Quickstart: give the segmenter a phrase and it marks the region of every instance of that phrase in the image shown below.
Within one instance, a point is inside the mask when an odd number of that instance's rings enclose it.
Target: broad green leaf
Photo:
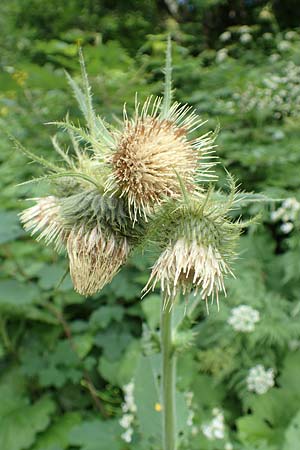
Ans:
[[[129,345],[126,351],[121,359],[117,361],[110,361],[103,356],[99,359],[98,370],[103,378],[110,382],[111,384],[116,385],[121,387],[129,382],[132,378],[134,374],[141,352],[141,346],[139,341],[133,340]]]
[[[285,438],[283,448],[282,450],[295,450],[299,448],[300,438],[300,410],[293,419],[287,429],[285,433]]]
[[[265,441],[271,444],[279,442],[278,438],[281,430],[271,428],[264,420],[252,415],[247,415],[242,417],[237,420],[238,436],[240,440],[243,444],[252,443],[260,443],[260,441]]]
[[[71,431],[69,441],[72,446],[78,447],[82,450],[120,450],[124,448],[124,446],[120,438],[122,431],[117,421],[112,420],[104,421],[95,419],[89,421],[83,422],[79,425],[75,426]]]
[[[37,274],[39,278],[38,284],[43,290],[56,289],[56,288],[60,291],[67,291],[73,288],[70,276],[68,273],[65,277],[66,271],[66,265],[61,264],[57,263],[55,265],[45,264],[41,270]]]
[[[152,294],[143,299],[141,305],[143,310],[146,317],[146,319],[150,329],[155,330],[159,325],[160,321],[161,301],[162,301],[160,295]]]
[[[1,379],[0,390],[1,401],[0,410],[0,448],[7,450],[19,450],[26,449],[34,443],[37,434],[45,429],[48,425],[50,421],[50,417],[53,413],[55,409],[55,404],[51,399],[45,396],[36,401],[35,403],[31,404],[25,394],[25,388],[24,379],[18,373],[14,372]]]
[[[77,355],[82,359],[83,358],[89,353],[93,346],[93,337],[89,334],[82,334],[77,336],[73,337],[73,342],[75,346]]]
[[[0,311],[10,314],[21,314],[32,304],[39,299],[40,293],[36,285],[29,283],[22,283],[16,280],[0,280]]]
[[[113,361],[119,360],[133,338],[131,334],[122,327],[123,329],[119,326],[114,326],[112,325],[103,332],[96,335],[94,340],[95,344],[103,349],[103,354],[108,360]]]
[[[80,414],[75,412],[73,413],[71,412],[57,418],[56,422],[49,427],[46,431],[39,435],[34,446],[31,450],[51,450],[57,448],[65,449],[68,447],[70,430],[81,422],[81,418]]]
[[[154,440],[160,442],[161,438],[161,410],[155,406],[157,405],[161,405],[161,401],[158,380],[158,373],[151,357],[147,357],[141,356],[134,378],[134,383],[135,387],[134,392],[134,396],[137,407],[137,417],[140,431],[144,440]]]
[[[103,329],[107,327],[111,322],[111,321],[115,321],[119,322],[122,320],[124,313],[124,308],[118,305],[106,305],[102,306],[92,313],[90,318],[90,322],[91,328],[95,330],[99,329]]]
[[[0,210],[0,245],[18,238],[19,237],[25,235],[25,231],[21,228],[17,212],[11,211]]]

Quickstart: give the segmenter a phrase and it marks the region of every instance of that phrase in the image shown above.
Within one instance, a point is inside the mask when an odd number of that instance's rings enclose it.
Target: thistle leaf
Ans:
[[[56,174],[52,175],[48,175],[30,180],[27,181],[22,183],[18,184],[18,186],[21,186],[36,182],[55,179],[67,177],[72,177],[79,178],[83,180],[88,182],[93,185],[97,188],[99,189],[101,187],[96,183],[95,179],[94,181],[91,177],[82,173],[74,172],[63,172]]]
[[[81,48],[79,51],[79,57],[80,61],[83,90],[82,90],[71,76],[67,72],[66,74],[67,78],[72,89],[74,93],[75,97],[84,116],[92,138],[96,140],[102,140],[104,144],[110,146],[114,146],[114,141],[111,135],[107,129],[102,119],[96,115],[93,107],[92,100],[91,88],[89,82],[86,70],[83,56]]]
[[[15,137],[11,136],[9,136],[10,140],[14,143],[15,148],[20,151],[33,161],[38,163],[48,169],[55,172],[59,172],[63,169],[51,162],[46,160],[45,158],[38,156],[33,153],[25,148]]]
[[[57,137],[56,135],[52,137],[51,140],[52,143],[54,148],[59,155],[66,161],[66,163],[72,167],[72,161],[68,155],[63,150],[60,146],[57,139]]]
[[[82,140],[89,144],[92,148],[94,152],[95,153],[99,154],[103,154],[104,150],[104,143],[94,137],[87,131],[83,128],[82,127],[78,127],[66,119],[65,121],[61,121],[49,122],[46,124],[51,125],[55,125],[64,130],[69,132],[73,132],[73,136],[79,138],[79,140]]]

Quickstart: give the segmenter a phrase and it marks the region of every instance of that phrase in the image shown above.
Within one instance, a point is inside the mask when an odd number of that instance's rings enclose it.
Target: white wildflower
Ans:
[[[289,340],[288,346],[290,351],[294,351],[299,349],[300,347],[300,340],[298,339],[294,339],[290,341]]]
[[[243,33],[240,37],[240,42],[244,44],[248,43],[252,41],[252,37],[250,33]]]
[[[273,63],[277,61],[280,59],[280,55],[277,53],[273,53],[275,54],[271,54],[269,58],[269,60],[272,64]]]
[[[213,416],[214,416],[211,422],[202,425],[201,429],[203,433],[209,440],[220,439],[224,439],[225,433],[224,416],[222,411],[217,408],[214,408],[212,412]]]
[[[187,422],[187,426],[191,427],[193,426],[193,422],[195,414],[193,410],[190,410],[188,414]]]
[[[267,392],[270,388],[274,386],[274,369],[270,368],[266,370],[263,365],[259,364],[249,370],[249,373],[246,380],[247,384],[248,390],[256,393],[261,395]]]
[[[281,130],[276,130],[273,134],[272,136],[274,140],[280,140],[284,139],[285,135],[285,133]]]
[[[271,212],[270,216],[272,221],[275,222],[282,218],[282,217],[284,214],[285,210],[282,208],[280,208],[276,210]]]
[[[225,42],[231,39],[231,33],[230,31],[226,31],[222,33],[219,37],[220,41]]]
[[[272,33],[267,32],[263,34],[262,37],[266,40],[268,41],[272,39],[273,36]]]
[[[228,50],[225,48],[220,49],[217,53],[216,58],[216,62],[220,63],[224,61],[226,58],[227,60],[228,54]]]
[[[245,25],[243,27],[242,25],[239,29],[239,33],[243,34],[245,33],[249,33],[251,32],[251,28],[249,26]]]
[[[294,31],[289,31],[285,33],[285,39],[288,40],[292,40],[297,37],[297,33]]]
[[[132,428],[128,428],[125,432],[121,434],[121,438],[127,443],[130,443],[132,440],[133,430]]]
[[[196,436],[198,434],[199,430],[197,426],[193,426],[191,430],[191,432],[192,436]]]
[[[134,431],[132,426],[135,418],[134,414],[137,409],[134,399],[134,384],[135,383],[131,382],[123,386],[124,396],[124,402],[122,405],[123,417],[119,420],[119,424],[126,430],[122,433],[121,437],[125,442],[130,443],[132,439],[132,436]]]
[[[282,51],[282,52],[290,49],[290,42],[285,40],[283,40],[279,42],[278,46],[277,46],[280,51]]]
[[[294,221],[298,219],[300,214],[300,203],[293,197],[284,200],[281,207],[271,213],[271,220],[274,222],[281,220],[284,222],[281,226],[281,231],[286,234],[290,233],[294,227]]]
[[[229,442],[228,441],[225,445],[224,450],[233,450],[233,445]]]
[[[134,420],[134,415],[132,414],[124,414],[120,420],[119,423],[121,426],[121,427],[126,429],[130,427],[130,426]]]
[[[283,223],[280,227],[281,231],[285,234],[288,234],[293,230],[294,226],[292,222],[287,222]]]
[[[300,209],[300,204],[296,199],[292,197],[293,198],[288,198],[283,201],[282,206],[283,208],[287,209],[291,209],[295,211],[299,211]]]
[[[258,311],[249,306],[245,305],[240,305],[240,306],[232,309],[231,314],[228,320],[228,324],[232,326],[235,331],[247,332],[251,332],[255,330],[255,325],[260,319],[260,315]]]

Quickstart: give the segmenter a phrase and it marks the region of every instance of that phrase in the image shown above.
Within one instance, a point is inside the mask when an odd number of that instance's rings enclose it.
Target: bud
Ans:
[[[68,233],[63,224],[60,214],[61,205],[60,204],[59,199],[53,196],[49,196],[42,198],[35,198],[36,204],[33,206],[23,211],[20,215],[20,222],[24,225],[24,229],[33,235],[38,234],[37,241],[44,239],[47,245],[54,242],[57,251],[61,251],[64,247]]]
[[[178,293],[186,294],[193,291],[195,295],[199,292],[202,299],[206,300],[210,297],[218,301],[220,291],[225,293],[224,278],[226,274],[232,274],[230,263],[235,255],[235,246],[240,233],[241,224],[237,222],[231,222],[227,216],[230,205],[225,205],[211,199],[211,193],[205,198],[194,195],[166,214],[162,213],[159,221],[152,228],[159,230],[153,239],[163,245],[163,250],[153,267],[150,278],[143,291],[147,292],[154,289],[159,281],[165,300],[165,305],[173,302]]]
[[[125,262],[128,256],[130,249],[126,238],[117,237],[112,233],[104,233],[97,225],[90,231],[86,232],[83,226],[77,230],[73,229],[70,233],[67,242],[67,249],[70,265],[70,274],[76,291],[85,296],[91,295],[103,288],[106,284],[110,282],[119,269]]]

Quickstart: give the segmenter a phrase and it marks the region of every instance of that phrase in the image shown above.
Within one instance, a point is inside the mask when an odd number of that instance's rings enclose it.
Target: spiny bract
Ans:
[[[219,292],[225,292],[224,279],[225,274],[232,274],[230,264],[235,255],[235,248],[243,223],[229,221],[228,213],[233,205],[235,197],[233,185],[233,191],[227,203],[215,199],[212,191],[207,193],[206,195],[195,193],[190,196],[186,193],[180,204],[171,202],[169,208],[162,209],[161,214],[153,221],[152,229],[149,233],[149,239],[154,242],[162,248],[162,252],[152,268],[152,272],[144,291],[153,290],[159,281],[164,295],[165,306],[172,305],[178,293],[186,294],[193,291],[195,295],[199,292],[202,299],[206,300],[210,297],[219,301]]]

